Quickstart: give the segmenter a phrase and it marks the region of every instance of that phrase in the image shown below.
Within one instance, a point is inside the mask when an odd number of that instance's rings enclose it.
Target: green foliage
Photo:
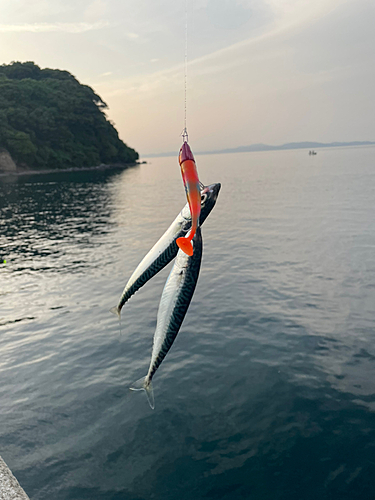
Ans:
[[[121,141],[115,128],[107,119],[104,112],[108,105],[89,87],[81,84],[69,72],[49,69],[41,69],[32,62],[15,62],[9,65],[0,65],[0,147],[8,150],[16,162],[35,168],[64,168],[93,166],[103,163],[132,163],[138,159],[138,153]]]

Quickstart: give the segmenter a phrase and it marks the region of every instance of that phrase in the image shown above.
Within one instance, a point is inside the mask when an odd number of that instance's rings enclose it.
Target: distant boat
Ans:
[[[313,150],[310,150],[309,153],[309,155],[315,155],[318,153]]]

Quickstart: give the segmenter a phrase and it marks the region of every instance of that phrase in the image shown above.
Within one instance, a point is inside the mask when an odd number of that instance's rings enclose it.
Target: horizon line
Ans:
[[[339,142],[323,143],[315,141],[303,141],[299,142],[290,142],[275,146],[266,144],[260,143],[232,148],[226,148],[218,150],[200,151],[195,153],[196,155],[225,154],[247,152],[255,152],[272,151],[298,149],[318,148],[335,147],[347,147],[364,146],[375,145],[375,141],[359,141]],[[176,152],[169,151],[169,152],[140,154],[140,158],[146,158],[167,157],[176,156]]]

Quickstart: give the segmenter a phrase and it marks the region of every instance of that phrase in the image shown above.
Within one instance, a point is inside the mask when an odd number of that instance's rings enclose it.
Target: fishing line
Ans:
[[[185,0],[185,43],[184,76],[184,128],[182,133],[183,141],[188,143],[187,120],[187,76],[188,54],[188,0]]]

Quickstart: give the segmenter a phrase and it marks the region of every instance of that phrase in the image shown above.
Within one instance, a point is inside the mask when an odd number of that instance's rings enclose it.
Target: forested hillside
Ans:
[[[18,165],[36,169],[41,168],[56,169],[93,166],[103,163],[134,163],[138,158],[138,153],[121,141],[115,128],[107,119],[105,113],[108,105],[88,86],[80,84],[73,75],[66,71],[40,68],[32,62],[21,63],[16,62],[9,65],[0,65],[0,147],[7,150]]]

